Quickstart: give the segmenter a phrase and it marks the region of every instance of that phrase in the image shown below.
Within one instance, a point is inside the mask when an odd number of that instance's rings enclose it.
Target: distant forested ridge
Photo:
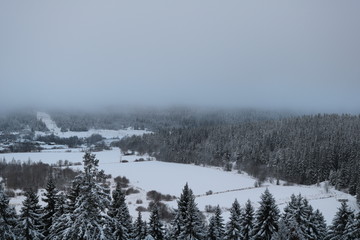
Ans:
[[[239,122],[270,119],[278,118],[290,115],[287,113],[279,113],[263,111],[247,110],[229,110],[207,109],[202,110],[183,107],[176,107],[165,109],[150,109],[114,111],[98,113],[100,112],[91,112],[50,112],[52,118],[63,131],[86,131],[90,129],[111,129],[116,130],[131,127],[135,129],[147,129],[153,131],[157,131],[166,128],[178,128],[189,127],[227,124]]]
[[[210,165],[223,167],[227,170],[235,168],[260,178],[272,177],[302,184],[312,184],[322,181],[327,180],[339,189],[347,190],[352,194],[360,193],[360,116],[331,114],[303,116],[257,120],[252,121],[226,122],[222,124],[200,124],[192,126],[165,128],[160,129],[153,134],[129,137],[122,140],[115,144],[125,151],[129,149],[138,151],[142,153],[148,152],[161,161]]]

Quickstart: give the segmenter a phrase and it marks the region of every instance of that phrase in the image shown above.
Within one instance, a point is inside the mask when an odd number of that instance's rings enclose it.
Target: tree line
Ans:
[[[56,181],[57,187],[62,189],[70,183],[75,177],[78,173],[70,168],[59,168],[45,163],[39,162],[32,162],[29,158],[29,160],[25,162],[17,161],[14,159],[8,162],[4,158],[0,160],[0,176],[3,180],[6,186],[10,189],[21,189],[23,190],[31,188],[36,191],[39,188],[45,188],[47,181],[49,175],[51,174]]]
[[[318,114],[283,118],[249,121],[228,124],[210,125],[198,125],[190,127],[172,128],[163,128],[151,134],[125,138],[114,144],[124,151],[129,149],[144,153],[149,153],[161,161],[207,165],[220,166],[227,170],[237,169],[248,173],[260,179],[270,178],[279,179],[301,184],[313,184],[328,180],[333,185],[340,190],[346,191],[353,195],[357,195],[360,202],[360,133],[360,116],[349,115],[327,114],[322,115]]]
[[[194,194],[187,184],[184,187],[182,193],[177,202],[178,206],[174,211],[174,220],[169,224],[160,221],[157,205],[154,204],[148,223],[142,219],[141,212],[138,213],[138,217],[132,221],[120,184],[112,191],[111,198],[109,187],[105,182],[106,178],[104,172],[98,170],[98,161],[93,154],[87,152],[84,156],[84,170],[73,180],[71,190],[65,195],[56,189],[53,179],[49,179],[43,199],[46,204],[44,208],[40,206],[38,197],[32,190],[26,191],[26,197],[19,215],[9,205],[9,200],[0,187],[0,239],[113,239],[160,240],[174,239],[185,240],[192,239],[231,240],[247,239],[251,240],[310,239],[324,239],[328,240],[343,239],[360,239],[360,213],[355,216],[344,201],[340,207],[331,225],[327,228],[323,216],[318,210],[314,210],[305,198],[293,195],[284,210],[284,214],[281,214],[271,193],[267,190],[261,195],[260,206],[256,211],[249,200],[242,209],[236,199],[231,207],[229,220],[225,223],[221,215],[221,209],[216,207],[215,212],[207,223],[204,219],[196,204]]]
[[[173,128],[190,127],[202,125],[216,125],[259,120],[274,119],[290,115],[287,113],[281,113],[265,111],[259,111],[248,109],[221,110],[217,109],[199,109],[183,107],[173,107],[163,109],[157,108],[137,109],[133,110],[127,109],[103,112],[62,112],[56,111],[50,112],[51,117],[62,131],[86,131],[89,129],[112,129],[116,130],[131,127],[135,129],[147,129],[153,131],[165,128]]]

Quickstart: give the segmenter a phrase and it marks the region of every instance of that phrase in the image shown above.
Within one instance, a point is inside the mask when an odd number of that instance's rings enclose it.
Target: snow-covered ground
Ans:
[[[146,192],[151,190],[155,190],[164,194],[179,196],[185,183],[187,182],[195,195],[199,195],[196,200],[198,204],[199,209],[203,211],[206,205],[210,205],[214,206],[219,205],[223,210],[223,215],[226,220],[229,215],[228,210],[236,197],[240,204],[244,205],[249,198],[256,208],[260,200],[260,196],[267,186],[274,196],[281,211],[290,199],[291,194],[300,194],[308,199],[311,205],[322,212],[328,224],[330,224],[340,204],[339,199],[348,199],[348,203],[350,207],[357,211],[359,210],[356,204],[356,200],[353,196],[337,191],[332,188],[327,193],[323,186],[304,186],[298,185],[290,186],[276,185],[266,181],[262,187],[258,188],[254,188],[255,179],[245,174],[239,174],[235,172],[226,172],[218,168],[154,161],[135,162],[135,160],[140,158],[149,159],[149,156],[139,156],[133,155],[125,156],[121,155],[120,150],[115,148],[109,151],[97,152],[96,155],[99,160],[99,168],[110,174],[114,177],[119,176],[125,176],[129,179],[132,186],[140,191],[140,193],[127,196],[127,200],[131,214],[134,218],[137,216],[136,207],[140,206],[147,207]],[[81,162],[84,153],[77,149],[67,153],[66,150],[53,150],[37,153],[18,153],[0,154],[0,158],[4,157],[8,160],[14,159],[24,161],[30,159],[34,161],[41,161],[45,163],[55,163],[59,160],[67,160],[71,162]],[[17,205],[17,209],[20,209],[20,199],[12,199],[10,203]],[[176,200],[169,202],[165,202],[170,206],[176,208]],[[211,189],[215,193],[211,195],[204,194]],[[142,204],[134,203],[139,199],[143,200]],[[144,218],[149,217],[148,213],[143,213]],[[120,163],[121,160],[127,160],[127,163]],[[82,168],[80,165],[75,167]]]
[[[71,136],[76,136],[80,138],[84,138],[89,137],[93,134],[99,134],[103,136],[104,138],[109,139],[115,139],[119,138],[120,139],[126,136],[139,135],[141,135],[152,132],[145,130],[135,130],[131,128],[119,130],[94,129],[89,129],[89,131],[77,132],[69,131],[65,132],[61,132],[61,130],[51,118],[49,114],[42,112],[38,112],[37,115],[37,119],[40,120],[45,123],[46,126],[49,130],[49,132],[42,132],[36,131],[35,135],[39,135],[41,136],[46,135],[53,134],[59,137],[66,138],[73,137]]]

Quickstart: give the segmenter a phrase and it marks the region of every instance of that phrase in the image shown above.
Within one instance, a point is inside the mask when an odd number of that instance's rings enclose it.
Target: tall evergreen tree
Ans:
[[[175,215],[174,219],[172,223],[171,236],[172,238],[176,239],[180,236],[181,230],[181,228],[184,224],[184,219],[186,219],[187,215],[187,209],[190,198],[191,194],[192,196],[192,191],[189,187],[187,182],[183,189],[177,204],[179,208],[175,210]]]
[[[17,239],[16,225],[18,220],[16,214],[15,209],[10,207],[9,204],[9,199],[4,192],[1,183],[0,184],[0,239],[9,240],[13,240]]]
[[[79,176],[78,176],[72,181],[71,186],[71,187],[68,194],[67,195],[68,202],[66,205],[66,209],[64,209],[68,212],[73,212],[75,209],[76,200],[77,200],[80,194],[81,188],[81,184],[82,178]]]
[[[154,239],[155,240],[163,240],[164,238],[164,233],[163,226],[161,222],[159,217],[159,213],[157,205],[155,204],[151,212],[150,218],[149,221],[149,227],[148,232]]]
[[[279,222],[278,227],[278,231],[273,234],[271,240],[289,240],[290,238],[289,234],[290,232],[290,231],[287,225],[285,224],[284,219],[280,219]],[[300,240],[299,238],[298,240]]]
[[[260,206],[256,213],[256,220],[254,226],[252,235],[254,240],[270,240],[274,232],[278,231],[279,210],[271,193],[267,188],[261,196]]]
[[[66,201],[66,196],[62,193],[61,193],[56,196],[55,208],[55,212],[53,215],[52,224],[50,227],[48,235],[44,238],[47,240],[51,240],[56,238],[53,237],[57,236],[56,237],[60,236],[67,226],[68,225],[62,224],[62,221],[66,221],[66,218],[64,218],[64,213],[69,213],[69,209],[68,205]],[[70,214],[68,214],[67,217],[70,217]]]
[[[134,224],[133,238],[136,240],[143,240],[146,236],[146,224],[147,223],[143,222],[141,213],[139,210],[138,215],[138,216]]]
[[[284,221],[290,232],[290,239],[297,239],[302,238],[311,239],[307,232],[309,225],[309,221],[312,214],[312,208],[309,206],[307,201],[300,194],[296,196],[292,193],[291,200],[288,204],[284,209],[284,213],[283,217]]]
[[[246,204],[243,212],[241,216],[241,235],[243,240],[250,240],[254,224],[254,209],[249,199]]]
[[[144,231],[143,236],[145,236],[145,238],[148,234],[148,228],[149,230],[148,225],[148,224],[145,220],[144,223]]]
[[[225,237],[226,240],[240,240],[241,238],[241,216],[242,214],[240,206],[237,200],[236,198],[230,210],[230,219],[228,223],[226,224]]]
[[[84,240],[97,239],[105,240],[106,239],[113,239],[115,238],[111,232],[111,219],[105,212],[108,207],[110,202],[109,199],[108,190],[103,187],[98,181],[98,160],[96,159],[94,154],[87,152],[84,156],[84,172],[77,176],[75,181],[79,182],[79,192],[78,196],[75,200],[74,208],[75,208],[73,212],[68,212],[59,217],[53,225],[50,236],[54,239],[80,239]]]
[[[199,240],[204,239],[205,235],[203,222],[201,218],[201,214],[195,202],[195,197],[192,192],[188,187],[187,197],[186,202],[187,200],[186,210],[184,209],[184,205],[179,205],[180,202],[178,202],[179,207],[178,211],[182,214],[180,223],[180,228],[181,230],[179,235],[176,239],[182,240],[186,240],[190,239],[195,240]]]
[[[223,219],[221,216],[221,210],[219,206],[217,206],[215,210],[215,214],[210,219],[209,227],[208,230],[207,239],[212,240],[220,240],[224,239],[224,228]]]
[[[308,221],[306,232],[309,239],[323,240],[326,236],[327,232],[327,228],[326,223],[322,214],[318,209],[314,212],[312,211],[312,207],[311,210],[312,214],[309,217],[309,223]]]
[[[358,212],[356,216],[352,222],[351,222],[346,225],[345,233],[348,240],[356,240],[360,239],[360,212]]]
[[[49,234],[50,229],[52,225],[54,215],[56,211],[56,195],[58,192],[53,181],[53,179],[50,174],[50,176],[45,189],[47,193],[44,193],[44,198],[41,199],[46,203],[46,204],[43,210],[43,217],[44,229],[43,233],[46,238]]]
[[[349,208],[346,202],[342,202],[342,203],[335,216],[333,220],[332,224],[329,228],[329,230],[326,239],[329,240],[338,240],[343,239],[343,238],[346,234],[345,232],[347,224],[352,224],[353,220],[353,211],[349,209]]]
[[[20,220],[21,232],[22,239],[29,240],[36,240],[43,239],[44,235],[42,234],[42,230],[44,226],[42,220],[42,216],[41,212],[42,212],[40,205],[38,203],[38,196],[32,191],[30,190],[25,192],[25,199],[23,202],[23,206],[21,210]]]
[[[131,216],[130,216],[128,208],[125,201],[125,196],[121,189],[121,187],[120,183],[117,183],[116,188],[112,193],[113,198],[110,206],[108,211],[108,215],[112,218],[113,223],[112,225],[113,229],[112,231],[117,240],[126,239],[132,236],[132,227]]]

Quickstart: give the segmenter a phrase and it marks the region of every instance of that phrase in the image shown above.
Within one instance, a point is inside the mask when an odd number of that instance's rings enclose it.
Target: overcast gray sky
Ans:
[[[0,0],[0,107],[24,106],[41,103],[50,106],[74,106],[78,107],[111,104],[165,105],[179,104],[207,106],[251,107],[334,112],[345,112],[360,113],[360,0],[337,1],[329,0],[317,1],[309,0],[289,1],[191,0],[171,1],[69,0],[54,1],[44,0]]]

